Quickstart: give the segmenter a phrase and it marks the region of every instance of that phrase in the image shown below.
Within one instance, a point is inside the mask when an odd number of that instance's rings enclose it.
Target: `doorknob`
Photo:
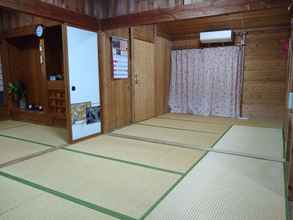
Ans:
[[[138,84],[139,83],[138,79],[138,75],[136,73],[135,76],[135,84]]]
[[[76,87],[74,86],[72,86],[71,90],[74,91],[76,91]]]

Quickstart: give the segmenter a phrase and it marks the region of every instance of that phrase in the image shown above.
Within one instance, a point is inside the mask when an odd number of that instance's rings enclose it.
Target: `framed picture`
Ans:
[[[94,107],[90,107],[86,108],[86,123],[88,124],[92,124],[100,121],[100,106],[96,106]]]
[[[128,39],[120,38],[116,37],[112,37],[111,39],[112,51],[112,63],[113,79],[126,79],[128,78],[128,74],[129,66],[128,68],[129,63],[128,58]]]
[[[83,102],[85,103],[80,103],[72,104],[71,107],[72,121],[72,125],[82,124],[86,124],[87,120],[87,108],[90,108],[91,106],[91,102]]]

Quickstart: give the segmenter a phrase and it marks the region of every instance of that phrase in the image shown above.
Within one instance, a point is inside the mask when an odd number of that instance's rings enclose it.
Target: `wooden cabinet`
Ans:
[[[14,119],[19,120],[30,121],[38,123],[56,126],[66,126],[66,103],[63,67],[62,33],[61,24],[45,28],[45,35],[43,39],[37,38],[34,34],[35,26],[21,28],[10,32],[6,34],[5,42],[7,50],[6,56],[7,64],[6,70],[7,74],[7,82],[13,82],[20,81],[24,84],[26,91],[26,99],[28,104],[38,105],[43,107],[43,111],[30,111],[27,109],[21,109],[10,99],[8,107],[10,115]],[[49,81],[52,80],[52,76],[58,76],[59,80]]]

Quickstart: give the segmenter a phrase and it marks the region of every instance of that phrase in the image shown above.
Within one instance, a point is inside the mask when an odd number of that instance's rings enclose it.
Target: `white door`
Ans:
[[[99,118],[100,104],[99,72],[98,53],[98,34],[95,32],[88,31],[73,27],[68,26],[66,27],[67,41],[67,48],[68,60],[67,64],[68,76],[68,96],[70,102],[69,104],[71,127],[71,141],[76,141],[83,138],[100,133],[101,131],[101,123]]]

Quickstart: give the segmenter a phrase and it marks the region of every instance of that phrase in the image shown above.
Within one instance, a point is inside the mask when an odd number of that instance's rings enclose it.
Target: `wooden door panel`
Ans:
[[[134,39],[133,42],[133,74],[134,96],[133,102],[134,108],[134,121],[139,121],[147,119],[153,117],[155,114],[155,80],[154,57],[154,44],[152,43],[140,40]]]

